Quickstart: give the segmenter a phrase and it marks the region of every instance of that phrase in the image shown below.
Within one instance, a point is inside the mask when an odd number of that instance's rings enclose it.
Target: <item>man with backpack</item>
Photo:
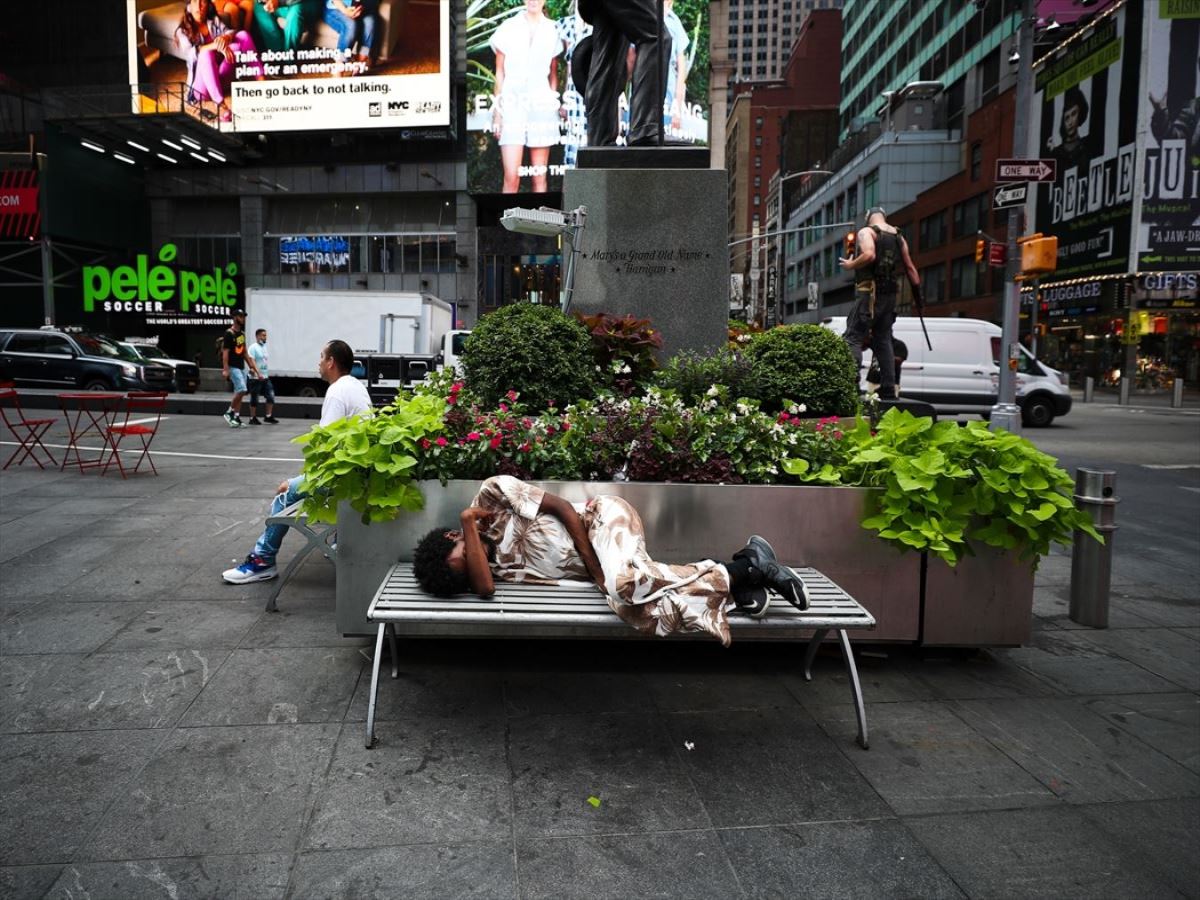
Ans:
[[[855,255],[839,259],[842,268],[853,273],[855,280],[855,302],[847,320],[847,329],[844,336],[854,357],[857,369],[861,367],[863,350],[869,345],[879,365],[880,379],[880,399],[897,399],[892,329],[901,272],[905,273],[912,288],[915,308],[919,312],[924,308],[919,275],[911,259],[906,242],[896,229],[887,223],[884,210],[880,207],[870,207],[866,214],[866,226],[857,233]]]
[[[256,379],[261,377],[253,360],[247,358],[246,349],[245,330],[246,312],[239,308],[233,311],[231,326],[224,334],[220,342],[220,351],[223,376],[232,382],[233,394],[229,408],[224,414],[225,420],[231,428],[247,427],[240,417],[241,404],[248,387],[246,372],[247,362]]]

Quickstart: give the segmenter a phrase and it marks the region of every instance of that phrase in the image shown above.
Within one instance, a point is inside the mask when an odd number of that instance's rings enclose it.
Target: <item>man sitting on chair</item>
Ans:
[[[560,581],[591,581],[602,591],[611,609],[624,621],[646,634],[662,636],[684,632],[708,632],[728,647],[730,638],[727,614],[737,608],[756,618],[766,613],[769,604],[766,588],[772,588],[799,609],[807,609],[808,599],[802,580],[789,568],[778,563],[769,542],[756,535],[726,563],[706,559],[686,566],[655,562],[646,551],[643,525],[636,510],[620,496],[600,495],[580,505],[509,476],[501,475],[486,479],[470,506],[460,514],[460,529],[438,528],[423,536],[414,553],[414,573],[423,590],[442,598],[468,592],[487,598],[494,594],[494,580],[554,584]]]
[[[341,419],[360,414],[372,408],[370,397],[363,383],[349,374],[354,364],[352,349],[343,340],[331,340],[321,351],[318,367],[319,376],[329,384],[322,406],[320,426],[325,426]],[[243,563],[222,573],[223,580],[228,583],[241,584],[272,579],[278,575],[275,559],[288,528],[284,525],[268,525]],[[303,476],[297,476],[280,483],[270,509],[270,516],[276,516],[306,495],[302,488]]]

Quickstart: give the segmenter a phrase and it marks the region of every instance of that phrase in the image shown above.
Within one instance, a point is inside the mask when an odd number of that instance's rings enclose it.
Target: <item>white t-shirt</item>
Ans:
[[[550,62],[563,51],[562,44],[554,21],[543,17],[534,24],[523,11],[512,16],[496,29],[490,42],[492,50],[505,53],[505,69],[502,96],[528,94],[535,96],[549,92]]]
[[[359,414],[372,408],[372,404],[368,391],[361,381],[347,374],[342,376],[328,387],[322,406],[320,425],[325,426],[344,418]]]
[[[269,376],[269,354],[266,345],[256,341],[255,343],[248,345],[247,354],[253,360],[261,378],[266,380]]]

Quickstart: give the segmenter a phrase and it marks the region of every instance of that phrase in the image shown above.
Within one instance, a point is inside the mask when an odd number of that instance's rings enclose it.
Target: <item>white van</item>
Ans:
[[[901,369],[900,397],[931,403],[939,413],[972,413],[987,416],[997,401],[1002,329],[984,320],[947,317],[925,318],[925,324],[933,350],[928,349],[918,317],[898,317],[893,328],[893,335],[905,344],[909,354]],[[1056,418],[1070,411],[1072,400],[1064,375],[1036,359],[1022,346],[1017,376],[1016,397],[1025,426],[1047,426]],[[823,320],[821,324],[841,335],[847,326],[845,316]],[[864,379],[871,362],[871,350],[864,351],[861,381],[863,389],[874,388]]]

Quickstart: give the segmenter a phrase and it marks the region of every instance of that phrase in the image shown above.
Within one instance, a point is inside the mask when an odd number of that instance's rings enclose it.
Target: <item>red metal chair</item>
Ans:
[[[110,426],[108,432],[110,456],[101,473],[106,474],[109,467],[115,462],[124,479],[128,474],[137,472],[143,460],[147,461],[156,476],[157,472],[149,452],[149,448],[158,428],[168,395],[164,392],[129,392],[123,401],[125,416],[122,424]],[[120,459],[120,444],[126,437],[138,437],[141,443],[141,453],[134,467],[129,471]]]
[[[39,448],[45,454],[52,468],[58,464],[41,439],[47,430],[56,422],[58,418],[32,419],[25,418],[17,392],[11,388],[11,382],[0,387],[0,416],[18,443],[18,447],[2,468],[6,469],[15,462],[20,465],[29,457],[41,468],[45,469],[35,450]]]

